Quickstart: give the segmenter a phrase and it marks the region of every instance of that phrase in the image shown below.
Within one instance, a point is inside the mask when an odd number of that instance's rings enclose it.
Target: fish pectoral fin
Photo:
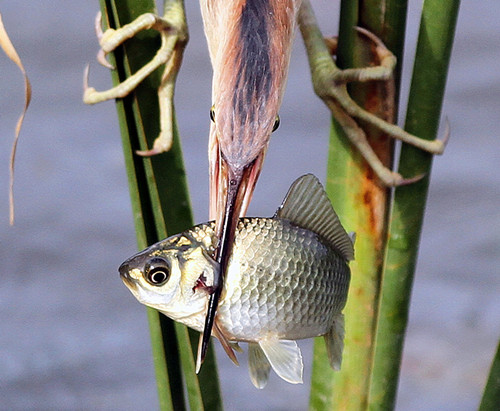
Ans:
[[[271,366],[265,354],[258,344],[254,343],[249,343],[248,361],[250,378],[254,386],[259,389],[263,389],[267,383]]]
[[[328,357],[331,366],[334,370],[339,371],[341,367],[342,355],[344,343],[344,314],[340,314],[336,317],[332,326],[328,332],[324,336]]]
[[[259,341],[259,345],[273,369],[281,378],[290,383],[295,384],[302,383],[303,363],[300,349],[295,341],[288,340],[266,339]]]
[[[235,344],[230,343],[223,333],[219,326],[218,327],[217,320],[216,320],[212,329],[213,334],[220,342],[226,353],[233,362],[235,365],[239,366],[239,363],[234,352]],[[239,348],[237,344],[235,345]]]
[[[239,353],[241,350],[237,343],[230,343],[225,336],[215,320],[214,325],[212,329],[212,333],[220,342],[226,353],[235,365],[239,366],[239,363],[234,352],[235,348]],[[201,355],[201,351],[203,334],[200,334],[197,356],[196,365],[196,374],[198,374],[200,370],[202,362]]]

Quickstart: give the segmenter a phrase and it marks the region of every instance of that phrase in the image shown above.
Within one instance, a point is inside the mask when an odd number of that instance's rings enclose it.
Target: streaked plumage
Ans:
[[[238,224],[233,248],[214,326],[214,334],[221,342],[231,358],[235,359],[230,342],[249,342],[249,365],[252,382],[261,389],[265,384],[271,367],[284,379],[292,383],[302,382],[302,358],[295,340],[325,335],[331,364],[335,368],[340,368],[343,334],[343,317],[341,313],[346,301],[350,277],[348,262],[354,255],[352,241],[341,225],[322,186],[314,176],[306,175],[297,180],[292,186],[284,201],[273,218],[241,218]],[[152,246],[127,260],[120,268],[122,279],[139,301],[198,331],[203,331],[209,289],[219,268],[212,255],[217,240],[214,222],[201,224]]]

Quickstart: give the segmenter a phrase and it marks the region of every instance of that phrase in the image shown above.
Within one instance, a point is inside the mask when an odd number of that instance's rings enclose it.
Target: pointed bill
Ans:
[[[216,219],[217,223],[216,230],[219,241],[215,253],[214,258],[220,266],[220,270],[214,278],[213,291],[209,299],[203,335],[200,341],[201,346],[198,347],[198,354],[197,363],[200,367],[205,357],[215,318],[217,308],[224,282],[225,273],[231,253],[239,217],[245,214],[260,172],[265,151],[247,166],[242,169],[235,169],[228,164],[223,155],[218,154],[217,189],[216,193],[211,192],[211,196],[216,196],[217,212]]]
[[[209,340],[226,269],[230,254],[238,217],[245,212],[250,200],[272,132],[279,123],[277,117],[285,87],[297,14],[300,4],[299,0],[270,1],[266,0],[244,0],[226,1],[215,0],[201,2],[205,31],[208,40],[211,60],[214,69],[211,118],[213,122],[210,133],[209,150],[211,199],[210,203],[211,217],[216,219],[219,243],[214,257],[221,265],[221,272],[215,283],[213,293],[210,298],[200,354],[202,360]]]

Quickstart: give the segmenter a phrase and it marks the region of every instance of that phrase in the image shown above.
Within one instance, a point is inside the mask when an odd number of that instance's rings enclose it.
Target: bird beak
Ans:
[[[217,195],[216,222],[217,235],[219,239],[219,246],[225,247],[223,239],[230,233],[230,238],[228,237],[227,241],[230,245],[234,239],[234,234],[239,217],[245,215],[253,193],[255,185],[260,173],[265,153],[261,153],[254,161],[240,169],[236,169],[229,164],[222,155],[220,158],[220,167],[218,177]]]
[[[265,155],[265,149],[258,157],[249,164],[241,168],[236,169],[229,164],[219,152],[217,158],[219,167],[217,171],[215,192],[217,204],[216,210],[216,230],[219,241],[215,253],[214,258],[223,270],[227,267],[239,218],[245,214],[261,170]],[[210,296],[205,322],[205,326],[198,349],[197,371],[205,357],[223,284],[224,272],[219,270],[214,277],[213,292]]]

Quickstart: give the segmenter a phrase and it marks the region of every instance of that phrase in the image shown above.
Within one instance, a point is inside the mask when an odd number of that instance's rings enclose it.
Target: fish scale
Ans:
[[[229,262],[224,291],[221,297],[218,310],[218,321],[230,339],[241,341],[257,341],[270,332],[278,331],[279,338],[297,339],[310,337],[313,328],[315,335],[323,335],[330,325],[333,317],[345,304],[349,279],[349,270],[336,251],[327,246],[316,233],[292,225],[289,221],[265,218],[244,218],[239,221],[232,255]],[[215,224],[212,222],[193,227],[191,235],[201,243],[207,243],[207,239],[215,240]]]
[[[281,378],[292,383],[302,382],[302,356],[295,340],[324,335],[329,361],[333,368],[339,369],[343,344],[343,316],[341,312],[346,302],[350,278],[348,262],[354,257],[353,238],[349,237],[341,225],[322,186],[313,175],[305,175],[295,182],[273,218],[243,218],[239,220],[218,306],[214,333],[230,357],[237,362],[230,342],[249,342],[249,369],[252,382],[260,389],[265,385],[271,366]],[[217,241],[214,221],[199,225],[162,241],[135,255],[122,264],[119,270],[124,282],[139,301],[200,332],[203,330],[206,310],[214,279],[220,272],[220,267],[213,257]]]

